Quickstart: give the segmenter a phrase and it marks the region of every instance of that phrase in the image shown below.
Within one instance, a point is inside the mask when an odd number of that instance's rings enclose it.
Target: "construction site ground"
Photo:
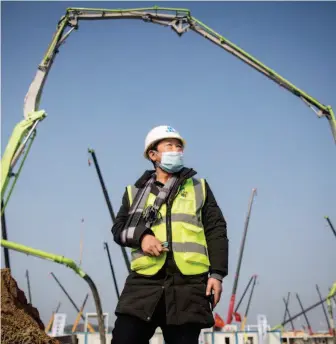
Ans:
[[[1,344],[58,344],[60,342],[48,336],[45,332],[45,327],[40,318],[38,310],[26,301],[27,299],[24,293],[18,286],[16,282],[12,277],[9,269],[1,269]]]

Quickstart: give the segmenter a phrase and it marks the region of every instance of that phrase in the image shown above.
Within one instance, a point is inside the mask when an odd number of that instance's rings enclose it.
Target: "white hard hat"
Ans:
[[[172,138],[179,139],[182,143],[184,147],[186,143],[185,141],[181,136],[173,127],[165,125],[161,126],[159,126],[154,128],[148,133],[146,137],[145,142],[144,156],[148,159],[148,155],[147,154],[149,149],[153,146],[160,141],[164,139]]]

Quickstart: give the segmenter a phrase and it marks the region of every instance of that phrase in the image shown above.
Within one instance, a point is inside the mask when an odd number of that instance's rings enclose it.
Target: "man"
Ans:
[[[131,272],[127,279],[116,309],[117,318],[113,332],[112,344],[148,344],[157,327],[161,327],[166,344],[197,344],[201,328],[208,328],[214,325],[212,310],[219,302],[222,290],[222,279],[228,274],[228,241],[226,231],[226,222],[206,181],[195,177],[196,173],[193,169],[184,167],[183,156],[185,141],[176,130],[168,126],[160,126],[151,130],[146,137],[144,155],[155,167],[155,171],[146,171],[134,186],[128,186],[123,197],[122,204],[112,230],[116,242],[120,245],[132,248]]]

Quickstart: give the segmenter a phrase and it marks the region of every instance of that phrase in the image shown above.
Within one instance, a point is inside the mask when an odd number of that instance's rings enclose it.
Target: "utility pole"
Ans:
[[[89,154],[91,154],[96,170],[102,189],[105,199],[113,224],[115,223],[115,216],[109,196],[103,178],[98,162],[95,152],[93,149],[88,149]],[[126,265],[128,272],[131,272],[130,265],[129,257],[128,256],[125,248],[121,247],[122,252]]]
[[[253,201],[257,190],[253,187],[249,205],[247,216],[245,222],[245,224],[243,236],[241,243],[239,257],[236,272],[235,278],[232,291],[228,312],[226,324],[231,324],[232,320],[232,316],[234,308],[236,293],[238,285],[238,282],[240,271],[243,255],[246,239],[248,228],[251,213]]]
[[[118,300],[119,300],[120,296],[119,292],[116,278],[112,262],[110,254],[109,249],[107,242],[104,242],[104,249],[106,250],[109,262],[112,275],[112,276],[114,283],[115,288]]]
[[[32,304],[31,290],[30,286],[30,282],[28,268],[26,271],[26,275],[28,290],[29,299],[29,303]]]
[[[305,311],[304,310],[302,303],[299,297],[298,293],[296,293],[297,301],[298,299],[299,304],[304,316],[305,320],[306,321],[309,333],[311,335],[313,334],[312,329],[309,322],[308,318]]]
[[[8,240],[6,223],[5,214],[4,203],[2,199],[1,201],[1,225],[2,235],[2,239],[7,240]],[[8,248],[4,247],[3,250],[4,250],[4,254],[5,268],[10,269],[10,261],[9,252]]]

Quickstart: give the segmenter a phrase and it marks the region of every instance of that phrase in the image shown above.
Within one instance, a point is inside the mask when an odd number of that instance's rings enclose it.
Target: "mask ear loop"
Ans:
[[[153,162],[151,159],[151,161],[153,164],[155,168],[160,167],[160,163],[156,161],[157,162]],[[155,154],[159,154],[159,152],[157,150],[153,149],[152,149],[148,151],[148,157],[150,152],[154,152]]]

